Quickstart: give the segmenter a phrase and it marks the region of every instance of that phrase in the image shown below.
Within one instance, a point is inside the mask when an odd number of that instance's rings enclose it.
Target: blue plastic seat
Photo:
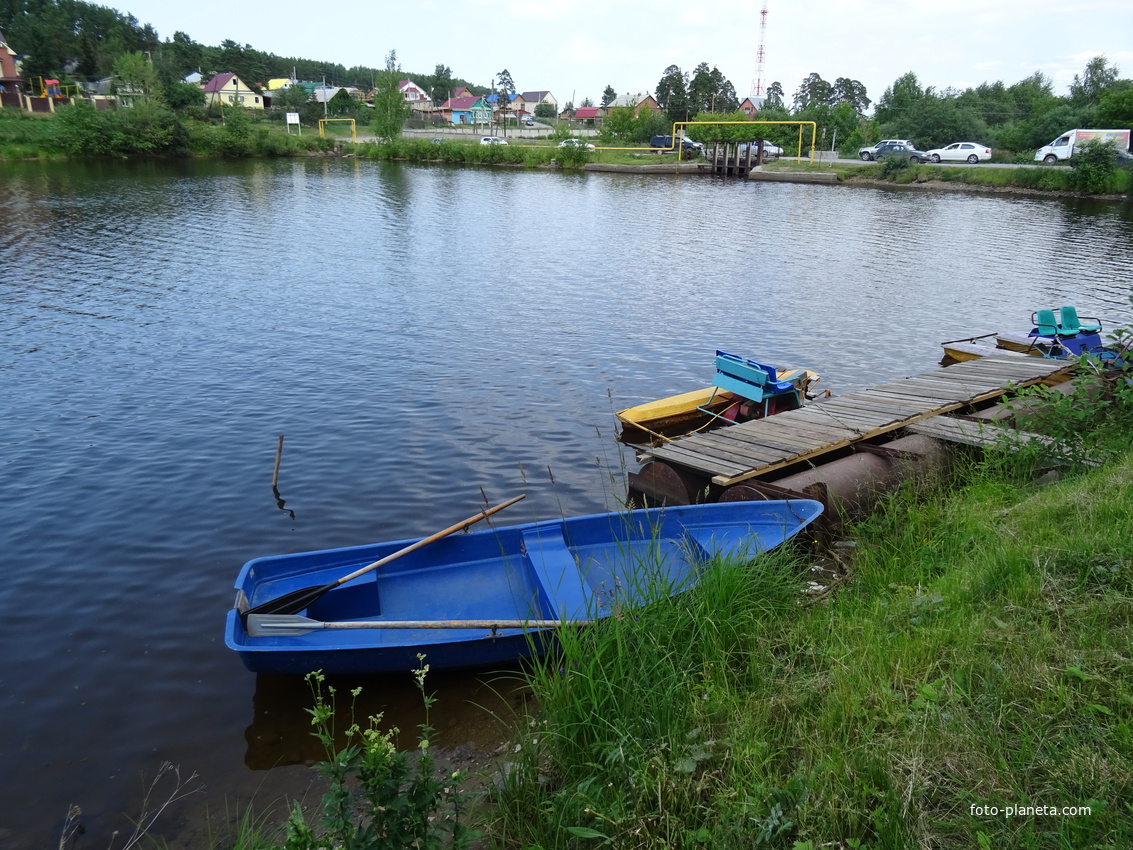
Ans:
[[[729,391],[753,401],[762,401],[764,396],[775,392],[774,382],[776,377],[776,371],[771,367],[718,350],[715,363],[717,371],[714,384],[717,388]]]
[[[1085,317],[1088,321],[1084,322],[1080,319],[1074,306],[1062,306],[1060,310],[1060,328],[1063,335],[1074,335],[1080,333],[1098,333],[1102,328],[1100,320],[1094,317]]]

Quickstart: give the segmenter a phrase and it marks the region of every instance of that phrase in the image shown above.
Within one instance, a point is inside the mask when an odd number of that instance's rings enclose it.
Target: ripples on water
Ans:
[[[202,773],[216,801],[254,792],[262,777],[241,767],[264,767],[244,738],[257,682],[219,642],[239,564],[257,555],[427,534],[475,511],[482,487],[493,503],[522,491],[530,496],[505,517],[508,523],[604,510],[624,495],[612,410],[710,383],[715,348],[820,372],[834,392],[846,392],[934,367],[941,340],[1026,325],[1032,309],[1074,302],[1081,314],[1128,322],[1133,218],[1127,205],[1021,198],[670,178],[409,167],[337,160],[308,162],[0,166],[1,389],[5,412],[0,428],[6,638],[0,702],[8,735],[0,780],[0,847],[42,847],[70,803],[81,804],[95,823],[118,810],[137,811],[141,771],[152,776],[163,758]],[[294,517],[279,509],[270,488],[276,438],[286,433],[279,489]]]

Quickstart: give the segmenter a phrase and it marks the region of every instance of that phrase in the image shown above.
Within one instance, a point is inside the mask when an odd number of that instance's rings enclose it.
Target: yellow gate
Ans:
[[[351,128],[352,142],[357,142],[356,129],[356,124],[355,119],[345,118],[333,119],[326,118],[318,120],[319,128],[319,137],[325,137],[325,124],[333,122],[350,122]]]

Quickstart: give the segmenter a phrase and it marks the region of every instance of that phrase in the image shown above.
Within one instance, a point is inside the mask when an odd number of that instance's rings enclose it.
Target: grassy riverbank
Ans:
[[[54,115],[33,115],[12,109],[0,110],[0,160],[155,156],[174,157],[205,156],[231,158],[350,154],[368,158],[415,162],[576,169],[590,162],[629,167],[654,166],[679,162],[675,154],[656,155],[638,150],[587,150],[580,148],[559,148],[555,141],[513,139],[509,145],[480,145],[477,138],[447,139],[436,144],[429,139],[400,137],[388,142],[349,142],[349,132],[343,125],[330,125],[325,139],[310,131],[302,136],[289,134],[272,116],[227,109],[222,119],[189,118],[158,106],[139,106],[126,110],[100,112],[88,105],[64,108]],[[1110,195],[1127,195],[1133,188],[1133,170],[1104,163],[1088,163],[1085,167],[1001,168],[972,168],[896,162],[827,165],[784,158],[765,165],[766,170],[835,173],[841,182],[891,183],[899,185],[962,186],[993,190]]]
[[[638,620],[628,618],[568,643],[566,657],[539,672],[536,688],[543,711],[534,717],[500,799],[500,819],[494,830],[505,846],[560,848],[606,843],[623,847],[1026,847],[1119,847],[1133,844],[1133,745],[1129,729],[1133,713],[1133,610],[1133,454],[1102,469],[1052,486],[1036,486],[1009,467],[974,463],[952,487],[901,494],[849,535],[856,544],[844,578],[817,596],[800,595],[800,571],[809,561],[779,558],[711,575],[701,591]],[[1003,815],[1007,807],[1087,807],[1088,814]]]
[[[988,190],[1022,190],[1036,192],[1113,195],[1125,195],[1133,191],[1133,169],[1114,166],[1075,168],[1063,166],[1007,167],[982,166],[976,167],[905,163],[813,163],[782,159],[764,166],[766,170],[835,173],[841,182],[851,184],[859,182],[953,188],[963,186]]]

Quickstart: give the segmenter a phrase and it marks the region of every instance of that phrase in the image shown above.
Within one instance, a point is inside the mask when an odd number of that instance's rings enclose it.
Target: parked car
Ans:
[[[522,122],[525,126],[530,127],[534,126],[535,123],[532,118],[528,117],[524,117]]]
[[[669,135],[658,135],[651,138],[650,143],[650,147],[658,153],[666,153],[674,151],[678,145],[688,154],[697,154],[703,152],[703,144],[687,138],[677,137],[675,141],[673,136]]]
[[[782,149],[771,142],[764,140],[763,145],[763,153],[764,159],[771,157],[777,157],[782,155]],[[750,146],[753,157],[758,149],[760,142],[756,141],[751,143],[744,142],[737,145],[737,155],[741,157],[746,157]]]
[[[491,145],[495,144],[502,145],[508,145],[508,141],[502,138],[493,136],[488,136],[480,138],[480,145]]]
[[[595,150],[595,146],[581,139],[573,138],[562,140],[557,147],[563,148],[570,147],[583,147],[589,151]]]
[[[966,161],[974,165],[982,160],[990,160],[992,152],[990,148],[983,144],[970,142],[957,142],[944,148],[930,150],[926,152],[927,157],[934,163],[938,163],[942,161]]]
[[[877,150],[882,146],[897,144],[906,145],[911,148],[914,147],[910,140],[892,139],[889,139],[880,141],[874,145],[863,147],[859,150],[859,157],[865,161],[872,161],[876,159]]]
[[[873,155],[873,159],[878,160],[889,157],[895,157],[906,158],[911,162],[915,162],[922,163],[927,161],[927,153],[917,150],[908,143],[894,144],[885,144],[879,145]]]

